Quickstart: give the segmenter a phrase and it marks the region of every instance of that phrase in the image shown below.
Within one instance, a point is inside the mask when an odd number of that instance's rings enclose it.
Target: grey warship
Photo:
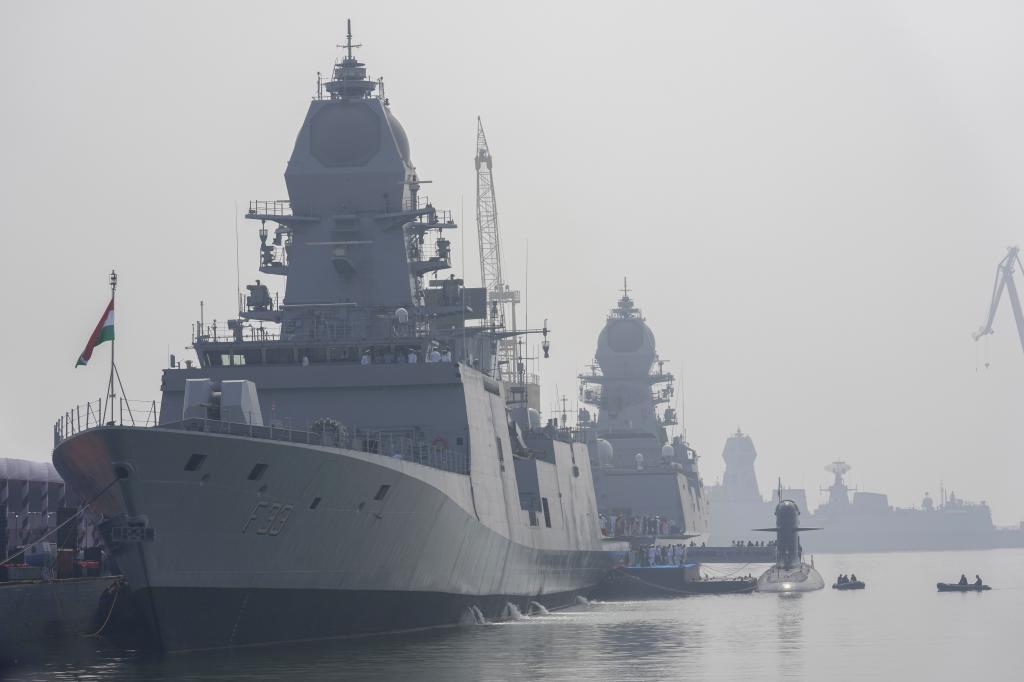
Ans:
[[[671,405],[674,394],[674,378],[657,354],[655,337],[624,283],[622,296],[608,315],[598,339],[595,360],[589,372],[579,375],[581,401],[598,410],[594,416],[587,407],[579,409],[578,422],[584,440],[590,444],[599,508],[606,518],[654,518],[667,522],[669,532],[643,533],[647,535],[701,536],[709,532],[709,507],[699,472],[697,455],[680,434],[670,438],[670,429],[678,425],[677,411]],[[608,535],[621,535],[617,528],[609,528]]]
[[[826,500],[805,517],[809,524],[822,527],[821,532],[809,535],[804,542],[808,551],[834,553],[951,550],[969,550],[1024,546],[1024,524],[1015,528],[998,528],[993,523],[991,509],[985,502],[973,503],[943,491],[938,502],[926,492],[919,508],[902,508],[891,505],[887,494],[860,490],[846,486],[845,477],[852,467],[844,461],[835,461],[824,467],[833,477],[832,484],[820,491],[827,494]],[[782,488],[768,501],[761,497],[755,470],[756,450],[750,436],[738,430],[727,439],[723,452],[726,467],[722,483],[708,487],[712,504],[713,540],[716,544],[757,539],[753,529],[770,516],[772,506],[788,499],[802,509],[809,509],[807,490],[797,488]]]
[[[567,606],[602,580],[611,560],[602,550],[588,448],[552,430],[531,429],[528,418],[537,386],[517,386],[496,374],[496,346],[511,333],[487,323],[487,293],[449,275],[451,217],[423,197],[405,133],[365,66],[353,56],[350,29],[346,52],[312,99],[285,173],[289,201],[252,202],[246,217],[259,223],[261,272],[285,279],[285,295],[279,302],[261,281],[249,286],[239,317],[222,326],[197,322],[192,343],[199,362],[164,369],[156,425],[84,424],[63,417],[55,426],[54,466],[89,501],[108,549],[124,573],[162,648],[173,652],[412,630],[500,616],[535,601],[550,609]]]

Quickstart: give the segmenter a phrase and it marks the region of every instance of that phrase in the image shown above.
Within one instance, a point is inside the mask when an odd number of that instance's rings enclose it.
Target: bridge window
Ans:
[[[322,347],[318,348],[303,348],[299,350],[299,356],[303,358],[307,358],[310,363],[325,363],[328,361],[327,348]]]
[[[294,348],[268,348],[266,352],[266,364],[291,364],[295,362]]]
[[[245,350],[240,354],[243,360],[242,364],[250,365],[255,364],[263,364],[262,351],[260,350]]]
[[[237,352],[226,353],[222,352],[209,352],[205,353],[206,361],[207,366],[215,367],[222,366],[243,366],[249,364],[258,364],[262,361],[259,355],[259,351],[246,351],[241,353]]]

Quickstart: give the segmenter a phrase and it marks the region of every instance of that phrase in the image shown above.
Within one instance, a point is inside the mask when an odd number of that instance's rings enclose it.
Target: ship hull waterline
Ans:
[[[589,594],[605,576],[612,559],[601,550],[546,548],[542,527],[533,529],[533,547],[513,540],[490,520],[477,518],[473,487],[468,476],[378,455],[327,447],[158,428],[102,427],[71,437],[54,449],[54,463],[63,476],[88,500],[93,513],[106,519],[105,541],[133,591],[135,602],[150,624],[155,645],[166,651],[212,649],[398,632],[459,624],[476,609],[490,621],[505,616],[509,602],[525,613],[533,600],[549,609],[562,608]],[[149,534],[124,541],[123,527],[144,527]],[[199,469],[185,470],[194,454],[205,455]],[[265,465],[262,475],[251,480],[256,465]]]

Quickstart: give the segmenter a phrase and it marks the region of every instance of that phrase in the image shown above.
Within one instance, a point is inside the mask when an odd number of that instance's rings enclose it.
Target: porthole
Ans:
[[[197,453],[191,455],[184,467],[184,471],[198,471],[202,466],[206,458],[206,455]]]

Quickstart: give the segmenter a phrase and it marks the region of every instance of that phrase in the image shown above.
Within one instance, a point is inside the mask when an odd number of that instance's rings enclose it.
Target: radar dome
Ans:
[[[615,377],[634,376],[640,374],[647,374],[656,359],[655,340],[653,333],[645,322],[640,310],[635,307],[631,298],[625,292],[616,308],[612,309],[599,336],[595,356],[604,376]]]
[[[674,447],[670,444],[667,443],[662,446],[661,450],[661,454],[663,459],[670,460],[674,458],[675,452]]]
[[[596,439],[596,446],[598,461],[602,467],[611,467],[613,462],[614,453],[614,449],[611,443],[604,439]]]
[[[541,423],[541,416],[538,410],[529,407],[528,412],[528,423],[530,430],[538,430],[542,428]]]

